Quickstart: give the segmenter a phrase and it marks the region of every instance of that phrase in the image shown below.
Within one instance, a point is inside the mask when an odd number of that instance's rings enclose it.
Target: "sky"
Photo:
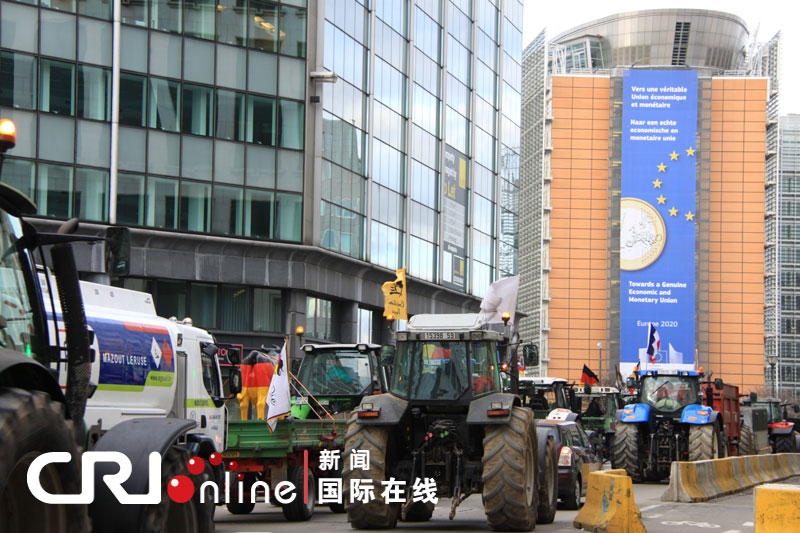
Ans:
[[[751,39],[758,26],[757,41],[766,42],[780,30],[782,40],[780,110],[781,114],[800,113],[800,5],[794,0],[775,1],[771,0],[749,1],[732,0],[650,1],[613,0],[605,2],[601,0],[574,0],[565,2],[540,0],[524,0],[523,49],[546,27],[548,39],[583,23],[614,14],[628,11],[664,8],[691,8],[716,10],[735,14],[745,21],[751,33]]]

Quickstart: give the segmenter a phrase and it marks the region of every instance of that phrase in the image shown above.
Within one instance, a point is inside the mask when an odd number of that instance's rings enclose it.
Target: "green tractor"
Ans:
[[[302,345],[303,357],[296,375],[299,382],[293,391],[291,415],[297,419],[324,418],[329,414],[336,418],[347,419],[351,410],[358,406],[364,396],[381,393],[388,390],[388,382],[386,372],[380,361],[381,346],[372,344],[306,344]]]
[[[622,409],[624,404],[620,391],[616,387],[594,386],[588,385],[582,388],[576,389],[575,396],[577,400],[579,420],[584,428],[590,432],[595,451],[602,461],[609,457],[609,451],[616,427],[615,420],[617,410]]]
[[[557,450],[553,439],[539,440],[532,410],[522,405],[517,390],[516,351],[508,348],[507,336],[484,325],[478,315],[416,315],[409,320],[406,331],[396,333],[397,344],[389,392],[364,398],[348,420],[343,457],[343,487],[349,523],[356,529],[393,529],[398,519],[424,522],[431,518],[436,502],[429,498],[415,498],[414,485],[425,484],[437,498],[450,498],[450,519],[454,517],[458,505],[471,494],[481,494],[489,527],[503,531],[530,531],[538,523],[551,523],[555,517],[558,485]],[[375,486],[373,499],[359,499],[350,494],[361,482]],[[367,450],[369,454],[369,469],[361,470],[349,464],[352,457]],[[406,489],[393,499],[381,486],[392,482],[402,483]],[[511,393],[502,392],[500,365],[510,369]],[[505,344],[507,349],[498,361],[498,351]]]
[[[549,413],[554,409],[565,409],[570,410],[578,414],[574,387],[564,379],[548,377],[532,377],[524,376],[519,378],[519,391],[523,404],[533,410],[536,419],[546,419]]]

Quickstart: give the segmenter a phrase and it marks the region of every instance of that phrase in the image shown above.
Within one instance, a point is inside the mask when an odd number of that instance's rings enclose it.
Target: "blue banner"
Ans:
[[[697,105],[697,72],[680,70],[627,70],[624,76],[620,229],[621,306],[620,311],[620,365],[623,375],[628,375],[637,364],[642,368],[663,367],[693,370],[695,363],[695,256]]]

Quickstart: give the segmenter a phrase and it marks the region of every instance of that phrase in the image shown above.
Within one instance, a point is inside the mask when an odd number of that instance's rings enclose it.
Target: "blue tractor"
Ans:
[[[629,388],[635,387],[638,391],[636,401],[617,411],[616,430],[611,449],[612,467],[625,469],[634,481],[656,481],[669,477],[671,461],[692,461],[726,457],[728,447],[724,436],[723,415],[704,404],[701,383],[703,375],[702,371],[663,371],[651,370],[639,371],[635,383],[629,383]]]

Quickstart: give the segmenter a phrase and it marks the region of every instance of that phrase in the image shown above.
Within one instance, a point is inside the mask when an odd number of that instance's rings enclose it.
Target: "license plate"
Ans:
[[[459,335],[455,332],[425,332],[421,334],[423,340],[459,340]]]

